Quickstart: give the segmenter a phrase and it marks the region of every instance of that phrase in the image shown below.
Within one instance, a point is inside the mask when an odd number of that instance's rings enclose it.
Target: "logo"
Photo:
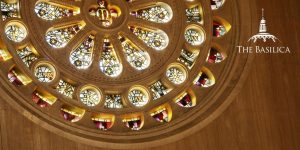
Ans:
[[[268,39],[269,41],[269,39],[273,41],[274,42],[279,41],[279,39],[273,35],[272,35],[267,32],[267,28],[266,21],[264,17],[264,9],[262,9],[262,18],[260,22],[259,31],[259,33],[251,37],[248,41],[248,42],[251,41],[254,43],[256,43],[257,40],[263,40],[263,42],[267,42]]]
[[[263,44],[265,45],[270,44],[267,42],[277,43],[277,42],[281,43],[281,41],[275,36],[267,32],[267,22],[264,16],[264,9],[262,9],[262,17],[260,21],[259,28],[259,32],[251,37],[248,41],[249,42],[255,43],[259,41],[261,41],[267,44]],[[263,54],[267,53],[267,54],[286,53],[291,53],[289,47],[279,46],[260,46],[258,45],[254,47],[252,45],[251,47],[237,46],[239,53],[258,53]]]

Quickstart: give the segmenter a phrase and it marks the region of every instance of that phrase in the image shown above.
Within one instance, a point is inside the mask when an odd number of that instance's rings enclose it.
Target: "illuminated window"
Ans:
[[[211,2],[211,8],[214,10],[218,9],[224,4],[225,0],[210,0]]]
[[[130,91],[128,95],[128,98],[129,100],[134,106],[139,107],[145,106],[148,102],[149,101],[149,97],[145,90],[143,90],[139,88],[135,88],[131,90]]]
[[[202,70],[194,82],[195,84],[196,85],[202,87],[206,87],[204,88],[210,87],[215,84],[215,79],[213,75],[207,68],[203,68]]]
[[[194,64],[197,57],[198,57],[198,53],[193,53],[188,51],[184,49],[182,49],[181,52],[180,57],[179,55],[178,61],[182,62],[184,64],[190,69],[192,68]]]
[[[8,39],[14,42],[21,42],[25,39],[27,35],[27,31],[25,27],[21,23],[17,23],[11,22],[12,23],[8,23],[5,28],[5,33]]]
[[[19,8],[19,2],[18,0],[14,3],[11,3],[5,2],[2,0],[1,1],[1,8],[2,20],[4,21],[9,18],[18,18],[20,17]]]
[[[77,10],[69,8],[61,7],[59,5],[52,3],[44,2],[40,2],[35,5],[35,12],[37,15],[39,17],[45,20],[54,20],[75,15],[79,13]]]
[[[201,13],[200,12],[200,7],[198,6],[197,6],[190,8],[186,9],[186,12],[187,22],[192,22],[201,23],[202,21]]]
[[[178,98],[177,98],[175,102],[177,102],[175,103],[182,107],[191,107],[195,106],[195,102],[193,101],[192,96],[188,93],[185,92],[185,93]]]
[[[161,122],[169,122],[170,120],[168,116],[168,110],[165,108],[161,108],[163,109],[160,109],[156,111],[151,113],[151,115],[156,121]]]
[[[183,83],[186,79],[186,73],[182,67],[171,67],[167,70],[166,75],[169,80],[170,81],[175,84],[179,84]]]
[[[93,120],[97,128],[103,130],[107,130],[111,128],[113,123],[112,122],[111,120],[105,119],[95,119]]]
[[[0,48],[0,61],[5,61],[11,58],[12,57],[9,52],[5,49]]]
[[[225,58],[225,56],[215,48],[212,47],[210,50],[207,60],[207,62],[212,63],[218,63],[222,62]]]
[[[56,88],[57,91],[62,94],[66,96],[67,97],[72,98],[73,96],[74,90],[75,92],[75,87],[68,83],[62,80],[60,80]]]
[[[213,36],[218,37],[220,37],[226,34],[227,31],[226,30],[225,26],[221,24],[218,22],[214,21],[213,24]]]
[[[49,82],[53,81],[56,75],[56,74],[55,70],[53,66],[49,64],[38,64],[35,68],[34,72],[35,74],[35,75],[40,82]]]
[[[43,108],[46,107],[50,106],[56,102],[57,98],[56,98],[53,96],[47,93],[47,94],[42,93],[37,91],[35,91],[34,93],[33,91],[32,98],[33,102],[37,104],[39,106]]]
[[[92,64],[94,43],[94,36],[90,35],[87,39],[82,42],[78,47],[71,52],[69,59],[72,64],[78,69],[86,69]]]
[[[101,71],[106,75],[111,77],[115,77],[122,73],[122,69],[122,64],[121,64],[119,59],[116,54],[112,45],[109,40],[110,39],[104,39],[103,47],[102,50],[99,64],[100,68]]]
[[[105,104],[104,104],[106,108],[113,108],[111,109],[119,108],[123,108],[123,104],[122,100],[121,95],[115,94],[109,94],[111,95],[106,95],[105,98]]]
[[[130,119],[124,119],[123,122],[125,123],[126,127],[130,128],[132,130],[136,130],[136,131],[141,129],[142,127],[142,122],[141,118],[132,118]]]
[[[61,108],[61,112],[63,116],[63,117],[66,121],[75,122],[79,121],[84,115],[85,114],[85,110],[77,107],[67,105],[63,105]]]
[[[18,69],[16,68],[11,69],[8,73],[7,76],[9,80],[9,82],[13,83],[16,86],[21,86],[26,85],[32,82],[32,81],[28,76],[23,73]]]
[[[161,83],[161,81],[158,81],[156,82],[150,86],[150,88],[153,94],[153,99],[155,100],[165,95],[170,92],[169,88],[168,90],[166,86]]]
[[[33,51],[30,47],[26,46],[28,47],[26,47],[22,49],[17,50],[17,53],[18,55],[22,60],[27,67],[29,67],[34,61],[38,59],[38,57]]]
[[[168,36],[162,31],[152,31],[148,29],[144,28],[137,27],[131,26],[128,28],[141,40],[148,46],[156,50],[162,50],[166,48],[168,44]]]
[[[170,7],[168,5],[164,4],[165,5],[158,5],[135,11],[131,12],[130,14],[135,17],[139,19],[141,19],[153,22],[160,23],[165,23],[169,22],[172,18],[172,11]]]
[[[189,28],[191,29],[187,29],[185,32],[185,35],[184,36],[187,42],[192,45],[195,46],[201,45],[204,41],[204,35],[202,31],[194,29],[195,28]]]
[[[83,88],[80,92],[80,101],[84,104],[91,107],[96,106],[98,104],[99,104],[101,96],[99,91],[95,88],[91,87],[87,87]]]
[[[125,54],[127,60],[131,66],[138,70],[143,70],[149,67],[150,63],[150,57],[148,53],[148,52],[145,51],[138,48],[127,39],[123,38],[125,37],[121,37],[119,38],[122,43],[123,50]]]
[[[48,44],[54,48],[62,48],[66,46],[70,41],[83,27],[83,25],[79,24],[75,25],[67,26],[65,27],[52,29],[46,33],[46,40]]]

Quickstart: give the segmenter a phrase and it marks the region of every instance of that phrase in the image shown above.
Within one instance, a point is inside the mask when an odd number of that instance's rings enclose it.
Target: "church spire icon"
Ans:
[[[279,39],[273,35],[271,35],[271,34],[267,32],[267,28],[266,21],[264,15],[264,9],[262,9],[262,17],[260,21],[259,29],[259,33],[251,37],[248,41],[249,43],[249,41],[253,41],[254,43],[258,40],[263,40],[263,42],[265,42],[269,39],[270,39],[274,42],[277,42],[275,41]]]

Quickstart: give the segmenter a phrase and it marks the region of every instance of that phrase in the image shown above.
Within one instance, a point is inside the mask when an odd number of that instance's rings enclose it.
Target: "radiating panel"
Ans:
[[[131,32],[132,32],[141,40],[148,46],[156,50],[161,50],[165,49],[168,45],[169,41],[168,37],[166,33],[160,30],[152,30],[145,28],[138,27],[132,26],[129,27],[129,28]]]
[[[71,63],[72,64],[78,69],[87,69],[92,63],[93,59],[94,41],[94,37],[95,36],[91,35],[86,39],[78,46],[71,52],[69,59]]]
[[[53,28],[48,31],[45,36],[47,43],[54,48],[61,48],[65,47],[78,32],[82,29],[83,29],[84,25],[79,23],[78,24],[65,26],[56,28]]]
[[[116,54],[116,53],[112,44],[111,44],[109,39],[104,39],[103,46],[100,58],[99,67],[100,65],[100,70],[107,76],[112,77],[116,77],[121,74],[123,67],[119,59]]]
[[[145,51],[139,48],[130,41],[124,37],[121,37],[120,35],[119,39],[121,42],[121,46],[122,44],[123,51],[126,57],[127,62],[134,68],[138,70],[143,70],[149,67],[150,63],[150,57],[147,51]]]

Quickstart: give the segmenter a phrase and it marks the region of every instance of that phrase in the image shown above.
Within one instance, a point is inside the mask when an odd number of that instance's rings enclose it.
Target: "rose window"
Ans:
[[[166,137],[173,136],[169,131],[181,132],[196,125],[196,119],[200,123],[217,109],[225,100],[228,95],[221,94],[226,90],[230,92],[238,80],[231,72],[235,72],[238,77],[244,71],[236,69],[238,64],[242,65],[247,62],[247,58],[237,56],[232,44],[239,28],[236,24],[239,19],[234,17],[233,13],[222,14],[222,9],[230,10],[231,6],[235,9],[236,1],[214,0],[207,1],[201,0],[161,0],[153,1],[147,0],[36,0],[1,0],[1,30],[3,34],[0,40],[1,81],[4,88],[18,96],[12,96],[12,104],[32,113],[36,117],[48,127],[71,137],[80,137],[92,143],[107,143],[111,148],[114,143],[121,143],[125,144],[152,141],[158,137]]]

